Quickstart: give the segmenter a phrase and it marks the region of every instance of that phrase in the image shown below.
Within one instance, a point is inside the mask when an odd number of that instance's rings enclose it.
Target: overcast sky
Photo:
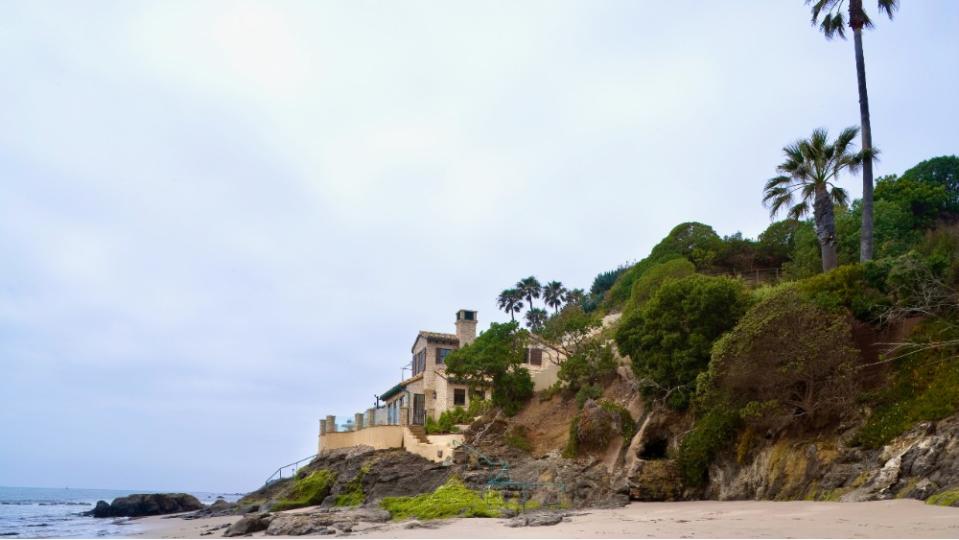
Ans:
[[[629,1],[349,2],[1,2],[0,21],[0,485],[242,491],[255,488],[277,466],[314,453],[319,416],[353,414],[398,380],[417,330],[452,331],[457,308],[477,309],[481,327],[508,318],[494,306],[497,293],[527,275],[587,289],[596,273],[642,258],[676,223],[704,221],[723,234],[757,235],[770,221],[760,202],[762,181],[773,175],[783,145],[821,125],[834,130],[859,123],[852,41],[827,42],[811,25],[802,1],[654,2]],[[926,157],[959,152],[959,1],[907,1],[893,23],[883,20],[864,37],[874,137],[883,154],[876,175],[901,172]],[[849,177],[845,186],[858,195],[858,179]]]

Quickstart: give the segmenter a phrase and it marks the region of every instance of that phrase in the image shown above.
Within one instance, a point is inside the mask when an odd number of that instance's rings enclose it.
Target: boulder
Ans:
[[[104,501],[99,501],[93,510],[84,514],[99,518],[110,517],[133,517],[179,513],[203,509],[204,505],[194,496],[183,493],[171,493],[161,494],[135,494],[114,499],[112,503],[108,504]]]
[[[632,499],[642,501],[674,501],[682,498],[683,488],[683,482],[677,466],[673,461],[668,459],[652,460],[646,460],[638,459],[634,464],[628,476],[629,495]]]
[[[329,515],[323,516],[312,514],[278,514],[269,524],[266,530],[266,534],[270,536],[293,536],[316,535],[331,535],[336,533],[335,529],[331,528],[335,521]]]
[[[242,518],[238,521],[229,526],[222,536],[226,537],[231,537],[247,535],[256,532],[266,530],[272,522],[273,518],[272,514],[259,514],[255,515],[249,515]]]

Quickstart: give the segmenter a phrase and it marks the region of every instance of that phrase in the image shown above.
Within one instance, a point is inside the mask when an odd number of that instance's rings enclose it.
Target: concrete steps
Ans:
[[[420,442],[426,444],[431,444],[426,434],[425,429],[422,425],[409,425],[408,428],[411,434]]]

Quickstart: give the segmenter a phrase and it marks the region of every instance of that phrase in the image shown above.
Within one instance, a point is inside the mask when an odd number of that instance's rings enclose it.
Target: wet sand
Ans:
[[[369,524],[349,536],[367,538],[717,538],[959,538],[959,508],[932,507],[914,499],[857,503],[738,501],[702,501],[667,503],[633,503],[623,508],[584,510],[555,526],[510,528],[505,519],[458,519],[442,521],[429,528],[405,528],[403,523]],[[134,536],[149,538],[198,538],[211,527],[233,522],[237,517],[208,518],[188,521],[177,518],[152,517],[137,521],[137,528],[143,531]],[[213,531],[209,538],[221,537],[223,529]]]

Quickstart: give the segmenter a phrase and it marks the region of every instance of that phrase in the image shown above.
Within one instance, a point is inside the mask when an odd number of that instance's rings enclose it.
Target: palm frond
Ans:
[[[809,213],[810,205],[805,201],[792,207],[789,211],[787,215],[788,219],[800,220],[804,216]]]
[[[898,10],[898,0],[878,0],[878,8],[880,13],[885,13],[891,21],[894,16],[894,12]]]
[[[831,194],[832,199],[835,204],[845,208],[848,204],[849,200],[848,194],[846,190],[840,187],[833,187]]]

